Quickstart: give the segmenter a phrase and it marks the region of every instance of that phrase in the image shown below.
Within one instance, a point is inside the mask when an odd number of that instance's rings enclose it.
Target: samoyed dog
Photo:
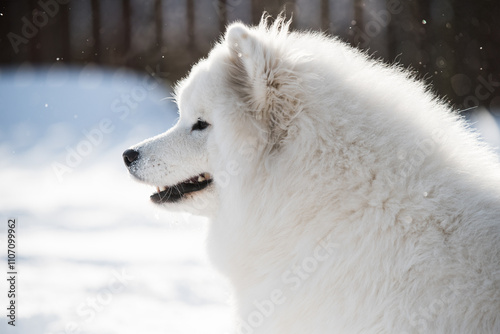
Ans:
[[[500,168],[496,158],[477,138],[462,119],[404,70],[375,61],[348,45],[319,33],[289,32],[289,22],[281,16],[273,22],[265,16],[257,28],[234,22],[206,59],[200,61],[176,87],[176,99],[180,112],[178,123],[166,132],[136,145],[123,153],[124,160],[133,177],[156,188],[151,201],[170,210],[184,210],[209,217],[208,247],[213,264],[232,282],[236,315],[235,333],[313,334],[338,333],[500,333]]]

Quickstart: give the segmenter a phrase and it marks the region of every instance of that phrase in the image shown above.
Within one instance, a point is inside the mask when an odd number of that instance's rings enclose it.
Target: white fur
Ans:
[[[182,209],[211,217],[208,240],[210,254],[215,266],[229,278],[234,288],[235,306],[239,320],[235,333],[500,333],[500,170],[495,156],[483,146],[462,120],[403,70],[383,65],[337,40],[313,33],[288,32],[288,23],[280,17],[270,26],[265,17],[259,27],[248,27],[238,23],[231,25],[222,41],[176,87],[181,119],[174,128],[135,147],[140,153],[140,158],[130,169],[140,180],[155,186],[172,185],[199,173],[208,172],[216,177],[210,188],[187,196],[179,203],[165,206],[169,209]],[[199,117],[212,124],[204,131],[190,131]]]

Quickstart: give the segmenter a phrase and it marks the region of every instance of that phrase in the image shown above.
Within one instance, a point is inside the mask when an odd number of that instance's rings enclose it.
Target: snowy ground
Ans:
[[[184,334],[230,333],[229,291],[226,282],[212,270],[205,255],[204,236],[206,220],[188,215],[173,214],[157,209],[148,200],[153,189],[134,182],[129,178],[120,154],[129,146],[169,128],[177,119],[176,109],[168,99],[168,89],[149,75],[131,73],[123,70],[102,70],[90,66],[83,68],[65,68],[61,66],[34,70],[29,68],[0,70],[0,201],[0,285],[1,333],[32,334],[94,333],[99,334],[155,333]],[[17,218],[17,256],[18,286],[16,327],[7,325],[7,246],[6,225],[9,218]],[[485,137],[496,146],[500,146],[498,127],[489,113],[481,110],[472,117]]]
[[[167,213],[149,203],[149,196],[153,189],[130,180],[120,155],[129,146],[168,129],[176,120],[177,112],[172,103],[164,98],[169,96],[168,88],[161,85],[150,76],[118,70],[99,70],[92,68],[57,68],[34,70],[0,70],[0,154],[1,213],[0,218],[0,310],[0,333],[33,334],[94,333],[98,334],[125,333],[229,333],[230,319],[228,288],[225,281],[212,270],[205,256],[204,239],[205,220],[193,216]],[[10,217],[17,218],[17,268],[18,274],[16,327],[7,325],[7,247],[6,224]]]

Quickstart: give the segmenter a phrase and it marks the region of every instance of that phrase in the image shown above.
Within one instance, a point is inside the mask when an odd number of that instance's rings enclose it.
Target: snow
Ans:
[[[100,334],[126,333],[218,334],[231,332],[230,294],[227,282],[210,266],[205,249],[205,235],[207,223],[204,219],[184,214],[174,214],[159,209],[149,202],[149,196],[153,189],[131,180],[123,164],[121,154],[127,147],[166,130],[176,122],[177,110],[170,100],[168,86],[150,75],[121,69],[105,69],[90,65],[82,68],[70,67],[58,63],[50,68],[33,68],[28,65],[0,70],[0,196],[0,251],[3,255],[0,261],[0,309],[4,310],[0,323],[0,333],[33,334],[93,333]],[[6,237],[7,219],[17,218],[17,246],[18,294],[16,327],[7,325]],[[500,133],[492,115],[485,110],[479,110],[472,118],[480,132],[496,147],[500,146]]]
[[[3,157],[0,161],[1,206],[0,251],[5,255],[1,257],[0,304],[2,311],[0,333],[32,334],[93,333],[105,334],[118,333],[226,333],[230,331],[231,320],[228,283],[209,265],[204,243],[207,223],[204,219],[186,214],[175,214],[159,209],[148,201],[153,189],[130,180],[120,155],[127,147],[166,130],[176,122],[177,110],[170,100],[168,86],[148,75],[122,70],[102,69],[91,66],[81,68],[65,67],[60,63],[50,68],[32,68],[28,66],[0,70],[0,152]],[[6,227],[8,218],[17,218],[17,318],[15,328],[7,324],[7,266]],[[64,167],[60,173],[53,166],[58,164]]]
[[[500,118],[497,112],[496,118],[487,110],[484,108],[478,108],[471,114],[470,118],[470,122],[475,126],[476,130],[480,133],[482,138],[486,142],[494,149],[496,153],[500,153],[500,135],[499,126]]]

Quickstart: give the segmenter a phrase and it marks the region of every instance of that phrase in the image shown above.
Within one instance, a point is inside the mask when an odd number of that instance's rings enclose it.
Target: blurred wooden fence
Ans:
[[[275,16],[285,8],[289,16],[293,16],[293,28],[321,30],[338,36],[348,42],[390,62],[396,61],[413,68],[432,81],[438,92],[460,104],[468,91],[463,86],[472,85],[472,91],[480,75],[487,81],[490,74],[499,80],[500,38],[500,7],[495,0],[476,2],[465,0],[416,1],[402,0],[166,0],[14,0],[0,2],[0,64],[7,65],[19,63],[51,64],[57,62],[72,64],[85,64],[91,62],[103,65],[131,67],[135,69],[152,71],[173,81],[184,75],[191,64],[207,53],[228,22],[238,19],[247,23],[257,24],[264,10]],[[453,81],[456,73],[463,74],[468,81]],[[499,95],[496,87],[487,100]],[[485,102],[476,97],[474,101]]]

